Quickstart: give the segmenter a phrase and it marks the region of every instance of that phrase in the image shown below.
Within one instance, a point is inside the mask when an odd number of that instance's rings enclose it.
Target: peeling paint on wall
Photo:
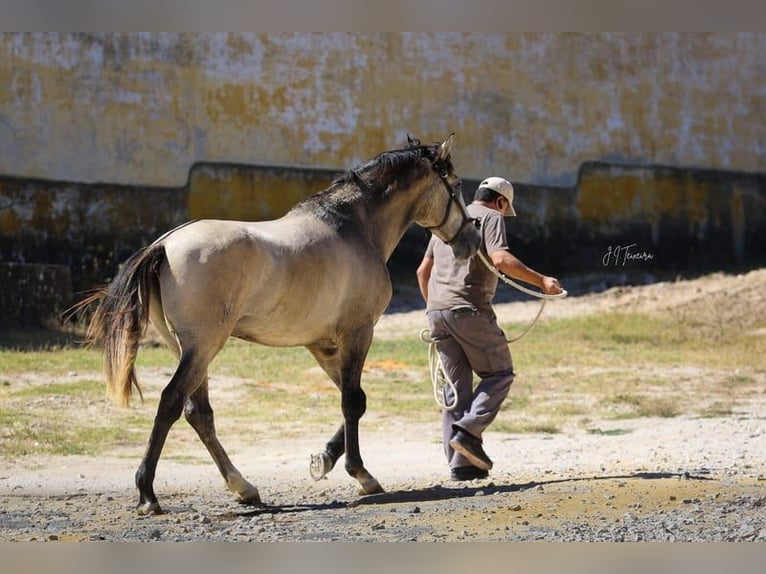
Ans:
[[[0,40],[0,174],[61,180],[169,186],[182,185],[193,163],[205,161],[348,168],[405,141],[407,132],[428,142],[456,132],[455,164],[463,176],[479,178],[491,173],[530,183],[572,185],[582,162],[601,160],[747,171],[762,171],[766,149],[766,97],[762,56],[766,51],[766,35],[758,33],[566,33],[316,33],[143,33],[139,34],[2,33]]]
[[[557,269],[561,273],[598,272],[602,253],[609,245],[637,242],[656,253],[651,265],[655,271],[718,269],[766,263],[766,175],[714,170],[693,170],[664,166],[630,166],[592,162],[581,166],[575,186],[539,186],[514,181],[517,190],[514,204],[520,217],[509,219],[507,226],[514,252],[534,267]],[[289,167],[202,163],[192,167],[186,186],[166,188],[63,182],[0,177],[0,262],[61,264],[71,267],[74,289],[86,289],[111,278],[118,265],[139,248],[189,219],[210,218],[256,220],[279,218],[303,198],[328,187],[338,172]],[[422,253],[428,234],[416,231],[405,238],[392,264],[414,268]],[[462,185],[469,201],[480,180],[466,179]]]
[[[189,218],[267,219],[280,216],[303,197],[329,185],[333,175],[405,142],[408,133],[428,143],[457,132],[453,159],[469,193],[488,174],[505,176],[516,184],[518,217],[508,225],[515,253],[535,267],[562,273],[586,273],[600,268],[604,251],[615,242],[634,241],[652,250],[652,268],[685,271],[764,263],[766,236],[766,99],[764,65],[766,33],[520,34],[428,33],[324,34],[290,33],[144,33],[138,34],[0,33],[0,264],[40,263],[66,266],[75,291],[108,280],[131,252]],[[412,259],[423,251],[425,234],[407,234],[399,252]]]

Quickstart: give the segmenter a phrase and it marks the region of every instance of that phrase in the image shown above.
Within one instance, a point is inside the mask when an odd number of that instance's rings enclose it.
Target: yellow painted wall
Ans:
[[[592,160],[619,160],[634,164],[659,164],[762,172],[766,155],[765,33],[567,34],[477,33],[279,34],[142,34],[4,33],[0,35],[0,174],[59,180],[169,186],[184,186],[193,162],[202,161],[349,168],[403,142],[408,132],[428,142],[456,132],[455,166],[466,177],[479,178],[491,173],[528,183],[574,184],[580,163]]]
[[[275,219],[284,215],[301,200],[311,194],[327,188],[332,182],[335,173],[324,170],[312,170],[259,167],[240,165],[216,164],[197,164],[191,170],[188,191],[187,207],[189,219],[216,218],[224,219],[257,220]]]

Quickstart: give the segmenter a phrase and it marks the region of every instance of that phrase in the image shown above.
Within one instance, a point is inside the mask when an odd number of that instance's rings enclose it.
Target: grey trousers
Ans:
[[[445,372],[457,387],[458,401],[456,408],[451,411],[443,410],[442,427],[444,451],[451,468],[470,465],[469,461],[450,447],[448,442],[454,433],[453,424],[479,438],[496,417],[508,393],[514,378],[512,359],[505,335],[498,325],[494,313],[482,312],[472,308],[459,308],[450,310],[436,310],[427,312],[431,335],[435,341]],[[452,404],[454,400],[451,390],[445,389],[445,404]],[[473,387],[473,372],[481,379],[477,386]]]

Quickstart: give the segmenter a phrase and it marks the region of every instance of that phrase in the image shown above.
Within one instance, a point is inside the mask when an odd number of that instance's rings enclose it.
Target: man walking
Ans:
[[[431,336],[436,343],[445,373],[455,385],[458,397],[453,397],[450,389],[445,389],[445,404],[456,403],[454,410],[444,410],[442,423],[444,451],[451,469],[451,478],[458,481],[486,478],[493,464],[483,448],[482,434],[496,417],[514,379],[512,359],[504,333],[497,324],[492,304],[497,285],[497,278],[477,256],[463,261],[455,259],[449,246],[433,235],[416,273],[419,287],[426,304]],[[564,291],[557,279],[541,274],[527,266],[510,252],[507,241],[504,217],[516,215],[513,205],[513,185],[501,177],[490,177],[481,182],[468,209],[469,215],[480,220],[483,242],[480,248],[498,270],[507,275],[535,286],[545,294],[554,295]],[[474,390],[472,381],[474,373],[481,379]]]

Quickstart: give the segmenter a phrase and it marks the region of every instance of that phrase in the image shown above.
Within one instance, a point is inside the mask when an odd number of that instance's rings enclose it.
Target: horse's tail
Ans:
[[[104,351],[104,370],[109,394],[122,405],[128,406],[134,386],[143,401],[143,395],[137,379],[134,366],[140,341],[144,334],[148,323],[151,292],[159,293],[158,276],[160,267],[165,258],[165,249],[161,243],[156,242],[141,249],[128,259],[121,270],[108,286],[87,298],[77,307],[86,307],[97,301],[97,306],[90,320],[87,332],[87,345],[102,344]]]

